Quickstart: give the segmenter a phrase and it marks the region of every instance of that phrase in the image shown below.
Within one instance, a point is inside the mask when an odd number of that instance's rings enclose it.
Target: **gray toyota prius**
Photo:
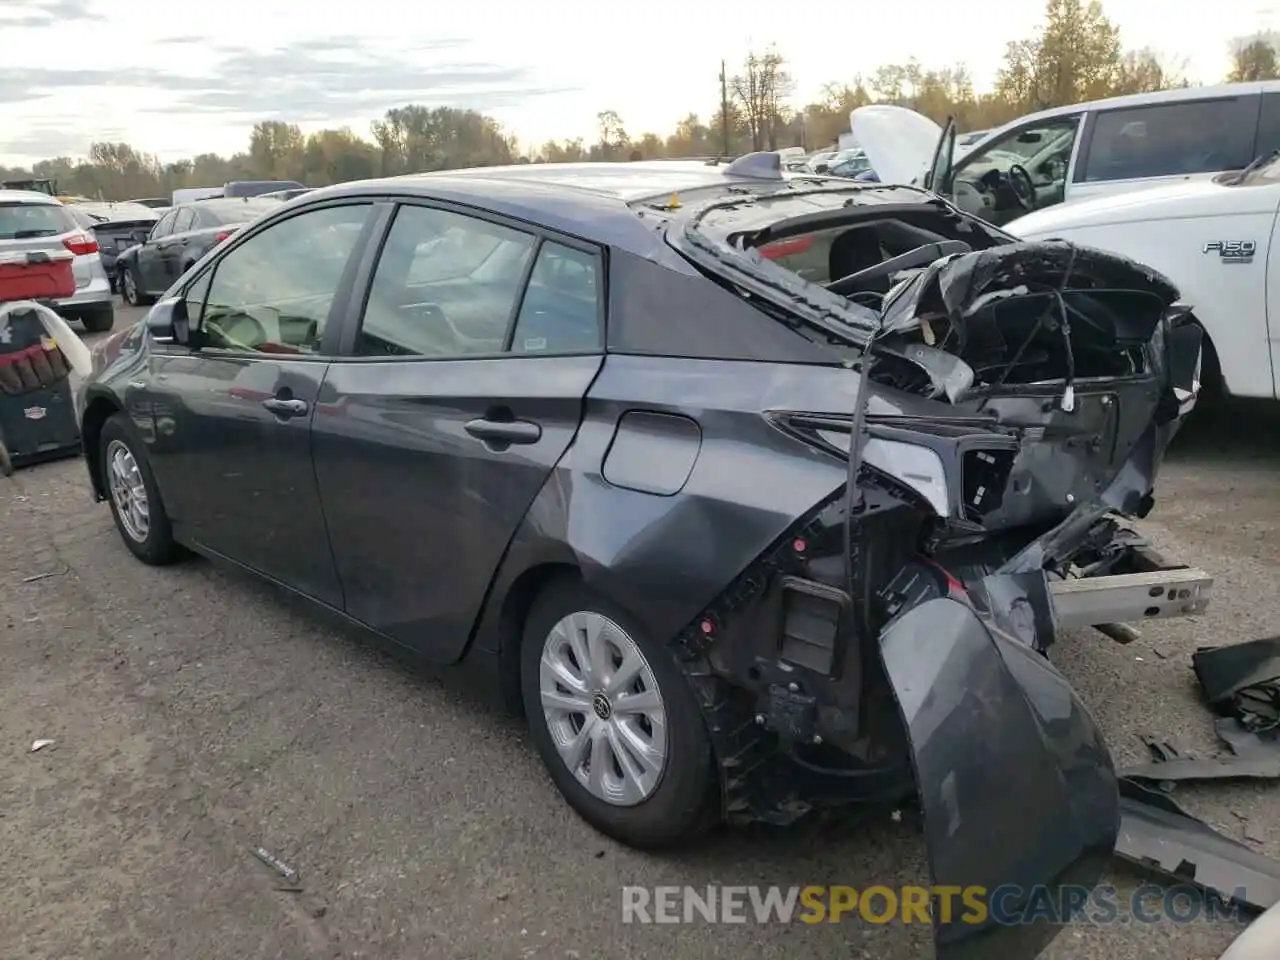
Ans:
[[[1171,284],[1151,270],[1109,253],[1059,242],[1023,243],[921,189],[784,172],[776,153],[729,161],[520,165],[360,182],[312,191],[257,219],[190,268],[138,324],[102,342],[77,400],[93,493],[109,503],[125,547],[146,564],[166,564],[191,551],[247,569],[432,662],[477,668],[526,720],[551,778],[570,805],[597,830],[641,848],[684,843],[723,821],[787,824],[817,807],[919,799],[935,886],[1017,889],[1096,884],[1116,843],[1120,808],[1115,768],[1091,717],[1046,654],[1064,630],[1200,612],[1208,601],[1208,575],[1160,559],[1131,526],[1150,510],[1160,455],[1197,398],[1202,330]],[[1033,957],[1058,927],[964,922],[934,913],[940,957]]]

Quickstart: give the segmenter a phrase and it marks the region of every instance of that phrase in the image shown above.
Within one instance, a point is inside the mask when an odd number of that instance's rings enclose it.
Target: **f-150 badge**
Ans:
[[[1255,241],[1212,241],[1205,243],[1202,252],[1206,255],[1216,251],[1223,263],[1251,263],[1255,255],[1257,245]]]

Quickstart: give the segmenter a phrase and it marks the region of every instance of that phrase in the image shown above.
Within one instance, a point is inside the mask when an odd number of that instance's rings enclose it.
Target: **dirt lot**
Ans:
[[[922,845],[912,816],[812,823],[787,831],[731,831],[677,857],[642,856],[604,840],[580,823],[556,795],[517,724],[479,704],[447,679],[426,677],[247,579],[198,560],[161,571],[138,565],[119,544],[106,507],[91,503],[79,460],[26,470],[0,485],[0,739],[0,875],[8,881],[0,910],[0,956],[20,958],[380,958],[878,957],[929,957],[927,930],[849,921],[836,925],[638,926],[621,923],[623,884],[891,884],[923,881]],[[1197,644],[1230,642],[1276,632],[1280,562],[1280,415],[1266,410],[1236,410],[1181,437],[1164,472],[1159,505],[1146,527],[1164,550],[1219,574],[1215,601],[1206,617],[1150,629],[1130,648],[1085,633],[1066,638],[1055,655],[1099,719],[1119,760],[1141,759],[1140,733],[1160,733],[1207,752],[1214,745],[1209,714],[1197,701],[1188,656]],[[1237,931],[1228,924],[1071,926],[1049,950],[1053,958],[1215,958]],[[1265,785],[1178,789],[1179,799],[1220,829],[1280,858],[1280,787]],[[279,891],[279,879],[251,855],[262,844],[300,871],[302,892]],[[1113,879],[1126,891],[1141,881],[1121,872]],[[29,754],[35,738],[53,738],[55,746]]]

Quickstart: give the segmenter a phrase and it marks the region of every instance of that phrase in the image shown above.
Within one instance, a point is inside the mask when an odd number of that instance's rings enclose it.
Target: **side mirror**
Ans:
[[[196,337],[191,328],[185,299],[177,296],[158,301],[147,314],[145,322],[154,343],[174,343],[194,348]]]
[[[174,298],[171,316],[171,321],[174,339],[178,344],[193,346],[191,329],[185,299]]]

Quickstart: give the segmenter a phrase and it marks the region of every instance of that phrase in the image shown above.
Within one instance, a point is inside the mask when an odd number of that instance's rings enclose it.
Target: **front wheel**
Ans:
[[[131,265],[127,265],[120,271],[120,283],[122,299],[129,305],[138,306],[143,306],[151,304],[154,300],[142,293],[138,283],[136,269]]]
[[[526,622],[521,653],[522,699],[533,739],[555,785],[578,814],[603,833],[635,848],[659,848],[689,840],[711,829],[720,817],[719,783],[709,737],[693,691],[669,651],[649,638],[633,619],[604,598],[575,582],[556,582],[538,598]]]
[[[161,500],[147,454],[125,414],[116,412],[102,426],[99,443],[99,465],[116,525],[125,544],[133,554],[145,563],[158,566],[174,562],[182,553],[173,538],[171,524]]]

